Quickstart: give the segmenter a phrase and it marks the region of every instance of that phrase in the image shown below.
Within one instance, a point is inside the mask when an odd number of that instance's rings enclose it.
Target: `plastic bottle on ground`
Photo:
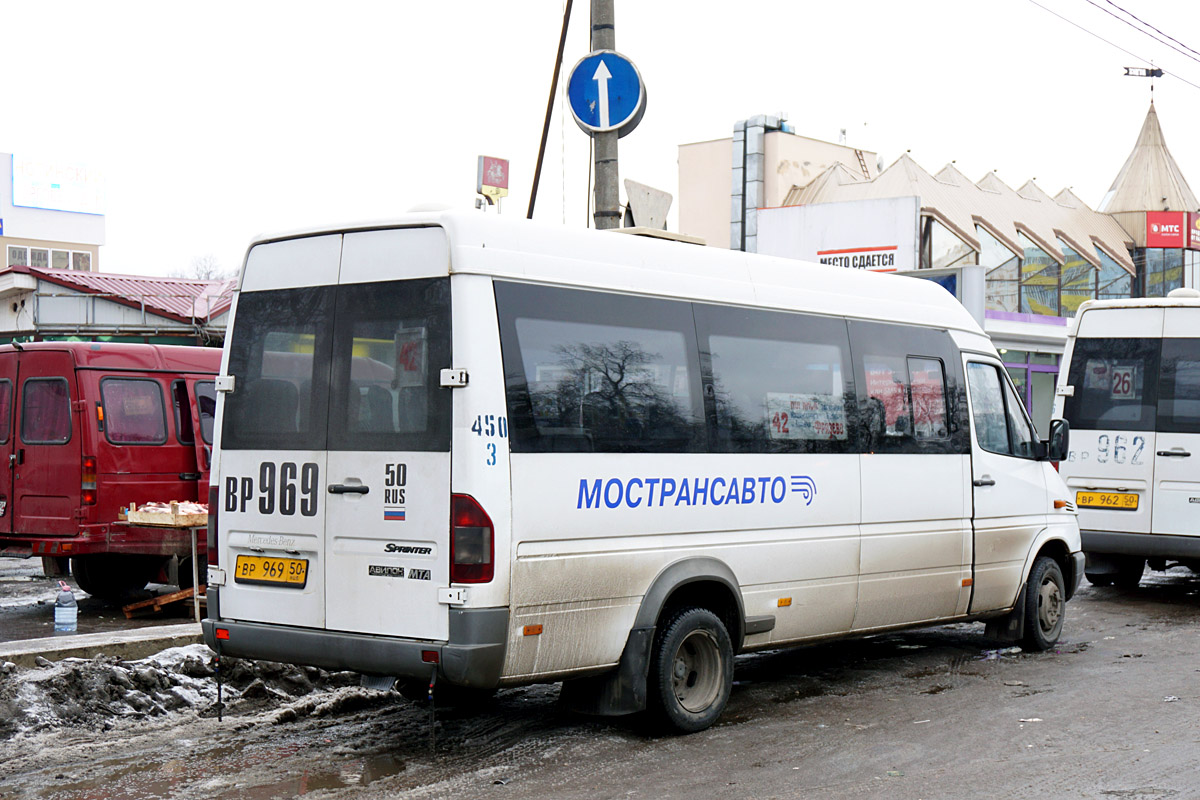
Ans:
[[[63,581],[59,581],[60,592],[55,602],[54,615],[54,633],[73,633],[77,631],[78,611],[77,603],[70,586]]]

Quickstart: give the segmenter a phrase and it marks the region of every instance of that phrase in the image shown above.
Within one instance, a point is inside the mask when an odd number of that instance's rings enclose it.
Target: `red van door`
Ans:
[[[18,533],[38,535],[68,535],[76,533],[81,490],[81,443],[84,434],[79,429],[79,415],[73,414],[73,403],[79,398],[73,360],[68,352],[38,351],[19,355],[18,386],[13,442],[12,475],[13,480],[11,524]]]
[[[12,505],[13,479],[15,472],[15,455],[13,429],[13,403],[14,389],[17,379],[17,367],[18,361],[16,352],[7,352],[0,355],[0,534],[11,534],[13,530],[13,509]]]
[[[188,448],[187,470],[179,474],[180,480],[195,484],[195,499],[200,502],[207,502],[209,471],[211,464],[212,411],[215,407],[215,393],[213,380],[201,381],[190,377],[174,379],[171,383],[171,398],[178,442]],[[206,422],[200,406],[202,394],[209,398],[209,416]]]

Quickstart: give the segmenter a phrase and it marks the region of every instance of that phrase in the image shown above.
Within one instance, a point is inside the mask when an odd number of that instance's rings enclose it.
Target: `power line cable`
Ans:
[[[1200,56],[1200,52],[1190,47],[1151,24],[1143,20],[1136,15],[1110,0],[1105,1],[1142,25],[1149,28],[1194,53]]]
[[[1028,0],[1034,5],[1084,32],[1146,64],[1153,66],[1154,62],[1136,54],[1122,47],[1079,24],[1056,12],[1035,0]],[[1164,75],[1173,77],[1195,88],[1200,89],[1200,85],[1192,82],[1174,73],[1164,71]]]
[[[1093,0],[1084,0],[1089,4],[1138,32],[1152,39],[1157,43],[1163,45],[1187,58],[1200,63],[1200,59],[1188,52],[1160,38],[1151,32],[1139,27],[1128,20],[1124,19],[1110,10],[1103,7]]]

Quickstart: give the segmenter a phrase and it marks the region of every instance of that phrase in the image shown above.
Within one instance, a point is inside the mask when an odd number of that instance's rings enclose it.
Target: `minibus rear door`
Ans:
[[[76,531],[81,499],[81,442],[84,437],[78,421],[84,416],[75,412],[73,404],[78,398],[74,360],[70,353],[63,351],[37,351],[19,355],[19,390],[16,406],[14,477],[12,521],[14,529],[24,534],[68,535]]]
[[[451,367],[450,285],[446,239],[441,228],[414,228],[345,235],[333,335],[325,544],[326,628],[335,630],[433,640],[448,638],[449,607],[438,602],[439,589],[449,587],[451,394],[451,389],[440,386],[440,370]]]
[[[1154,446],[1153,495],[1151,529],[1154,534],[1195,536],[1200,529],[1200,401],[1200,338],[1193,338],[1198,311],[1190,308],[1166,308],[1165,313],[1164,336],[1162,343],[1156,440]]]
[[[13,431],[13,402],[17,377],[17,352],[5,352],[0,355],[0,477],[0,534],[11,534],[13,530],[13,511],[12,504],[13,480],[15,473],[15,449]]]

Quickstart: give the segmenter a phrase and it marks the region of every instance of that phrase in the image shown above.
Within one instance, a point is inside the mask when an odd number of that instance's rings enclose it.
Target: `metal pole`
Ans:
[[[620,226],[618,160],[618,131],[593,134],[595,149],[595,169],[596,173],[594,222],[597,229],[612,229]],[[591,51],[615,50],[615,23],[614,0],[591,0]]]
[[[554,99],[561,68],[573,0],[566,0],[559,43],[541,139],[530,198],[527,213],[527,219],[532,219],[538,188],[552,115]]]

